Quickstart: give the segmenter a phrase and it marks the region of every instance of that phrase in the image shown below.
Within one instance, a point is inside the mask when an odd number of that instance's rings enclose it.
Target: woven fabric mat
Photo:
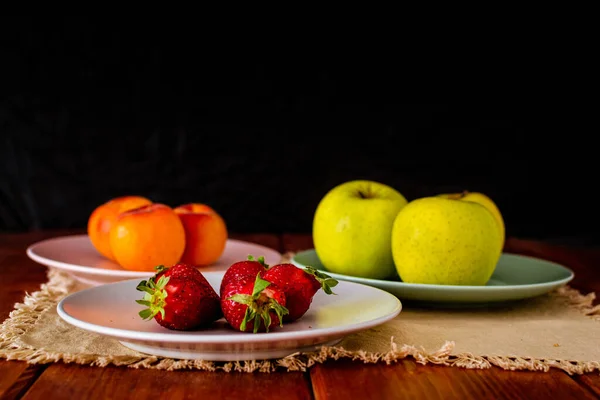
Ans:
[[[348,358],[366,363],[391,363],[410,356],[421,364],[431,363],[464,368],[488,368],[496,366],[506,369],[547,371],[556,368],[575,374],[600,371],[600,306],[593,306],[594,293],[584,295],[567,286],[537,298],[490,308],[456,309],[415,308],[404,305],[402,312],[393,320],[377,327],[348,336],[336,345],[308,353],[296,353],[280,359],[257,361],[215,362],[200,360],[182,360],[151,356],[130,350],[111,338],[82,330],[66,323],[56,314],[56,304],[65,296],[82,288],[68,274],[50,269],[48,273],[48,282],[42,285],[39,291],[27,295],[22,303],[18,303],[0,327],[0,357],[10,360],[22,360],[32,363],[62,362],[104,366],[112,364],[137,368],[217,370],[251,372],[269,372],[278,370],[303,371],[318,363],[331,359]]]

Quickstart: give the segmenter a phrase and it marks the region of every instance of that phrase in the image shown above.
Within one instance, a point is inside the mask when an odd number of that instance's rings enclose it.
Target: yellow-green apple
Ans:
[[[414,199],[398,213],[393,224],[392,233],[392,249],[393,259],[399,276],[405,283],[414,283],[448,285],[485,285],[494,271],[502,250],[499,230],[496,220],[487,208],[478,203],[437,196]]]
[[[366,278],[381,279],[391,278],[396,275],[391,249],[391,233],[393,222],[397,214],[407,203],[406,198],[397,190],[383,183],[367,180],[353,180],[338,185],[325,194],[317,206],[313,220],[313,241],[316,253],[326,269],[331,272]]]
[[[228,232],[226,224],[223,218],[211,207],[205,204],[199,203],[190,203],[176,206],[174,210],[179,217],[183,225],[185,231],[186,243],[185,249],[180,261],[184,263],[199,267],[211,265],[219,259],[224,252],[228,236]]]
[[[480,204],[487,208],[493,215],[497,222],[501,233],[501,248],[505,247],[504,246],[505,238],[505,225],[503,217],[499,209],[492,199],[488,196],[484,194],[479,192],[474,192],[464,191],[460,193],[447,193],[438,195],[441,197],[458,200],[475,202]]]

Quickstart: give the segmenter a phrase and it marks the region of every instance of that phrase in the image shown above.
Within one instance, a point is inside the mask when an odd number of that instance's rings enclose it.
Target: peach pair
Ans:
[[[102,204],[93,211],[88,221],[88,234],[92,243],[99,253],[117,263],[125,269],[140,271],[153,271],[156,265],[171,265],[181,261],[199,267],[213,264],[223,253],[228,235],[226,225],[222,217],[212,208],[204,204],[192,203],[172,208],[164,204],[156,203],[142,196],[123,196]]]

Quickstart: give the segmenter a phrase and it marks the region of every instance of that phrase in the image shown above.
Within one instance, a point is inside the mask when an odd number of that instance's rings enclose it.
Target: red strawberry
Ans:
[[[267,332],[276,325],[283,326],[283,316],[287,313],[285,296],[282,290],[275,285],[261,278],[258,272],[255,277],[249,275],[245,275],[236,280],[230,280],[223,288],[221,299],[221,308],[225,318],[232,328],[244,332]]]
[[[146,320],[154,318],[157,323],[171,330],[191,330],[206,326],[219,319],[223,316],[220,306],[220,298],[201,272],[194,267],[183,264],[177,264],[171,268],[166,268],[162,266],[157,267],[158,273],[147,281],[141,281],[135,289],[145,292],[144,298],[135,302],[149,307],[139,312],[140,317]]]
[[[323,273],[311,267],[303,269],[289,263],[284,263],[273,266],[263,273],[262,278],[278,286],[284,291],[286,298],[287,306],[289,313],[284,316],[284,322],[290,322],[296,320],[303,316],[308,311],[315,293],[322,288],[326,294],[333,294],[331,288],[337,285],[338,281]]]
[[[237,280],[244,276],[251,276],[253,280],[258,273],[264,272],[268,266],[265,262],[262,256],[257,259],[250,255],[249,255],[247,260],[234,263],[227,269],[222,279],[220,286],[220,293],[222,297],[224,287],[231,281]]]
[[[169,268],[165,267],[164,265],[160,265],[154,268],[158,272],[151,278],[155,283],[159,280],[161,276],[175,277],[182,278],[189,278],[197,280],[205,285],[210,286],[204,275],[196,268],[190,265],[182,263],[178,263]]]

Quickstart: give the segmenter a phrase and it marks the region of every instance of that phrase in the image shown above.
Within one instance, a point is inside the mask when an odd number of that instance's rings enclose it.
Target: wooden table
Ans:
[[[582,376],[570,376],[557,369],[546,373],[538,372],[506,371],[496,367],[486,370],[468,370],[459,368],[417,364],[410,358],[391,365],[367,365],[346,360],[331,361],[313,367],[307,372],[237,373],[191,371],[178,371],[170,372],[109,366],[104,368],[58,363],[43,365],[29,365],[25,362],[0,360],[0,395],[4,398],[45,399],[58,398],[78,399],[91,398],[129,399],[164,397],[170,399],[189,399],[193,398],[214,399],[226,398],[239,399],[402,399],[407,398],[424,399],[447,398],[470,399],[534,398],[585,399],[600,398],[600,374],[596,373]],[[23,300],[25,292],[37,292],[40,284],[46,281],[46,268],[30,260],[25,253],[26,246],[45,238],[82,232],[66,231],[51,231],[16,234],[0,234],[0,271],[3,289],[0,293],[0,315],[3,320],[7,318],[14,304]],[[600,294],[600,250],[552,245],[540,242],[510,238],[506,242],[506,251],[548,259],[572,268],[577,274],[571,285],[585,293],[592,291]],[[238,234],[231,237],[261,244],[280,251],[297,251],[313,247],[311,236],[300,234]]]

